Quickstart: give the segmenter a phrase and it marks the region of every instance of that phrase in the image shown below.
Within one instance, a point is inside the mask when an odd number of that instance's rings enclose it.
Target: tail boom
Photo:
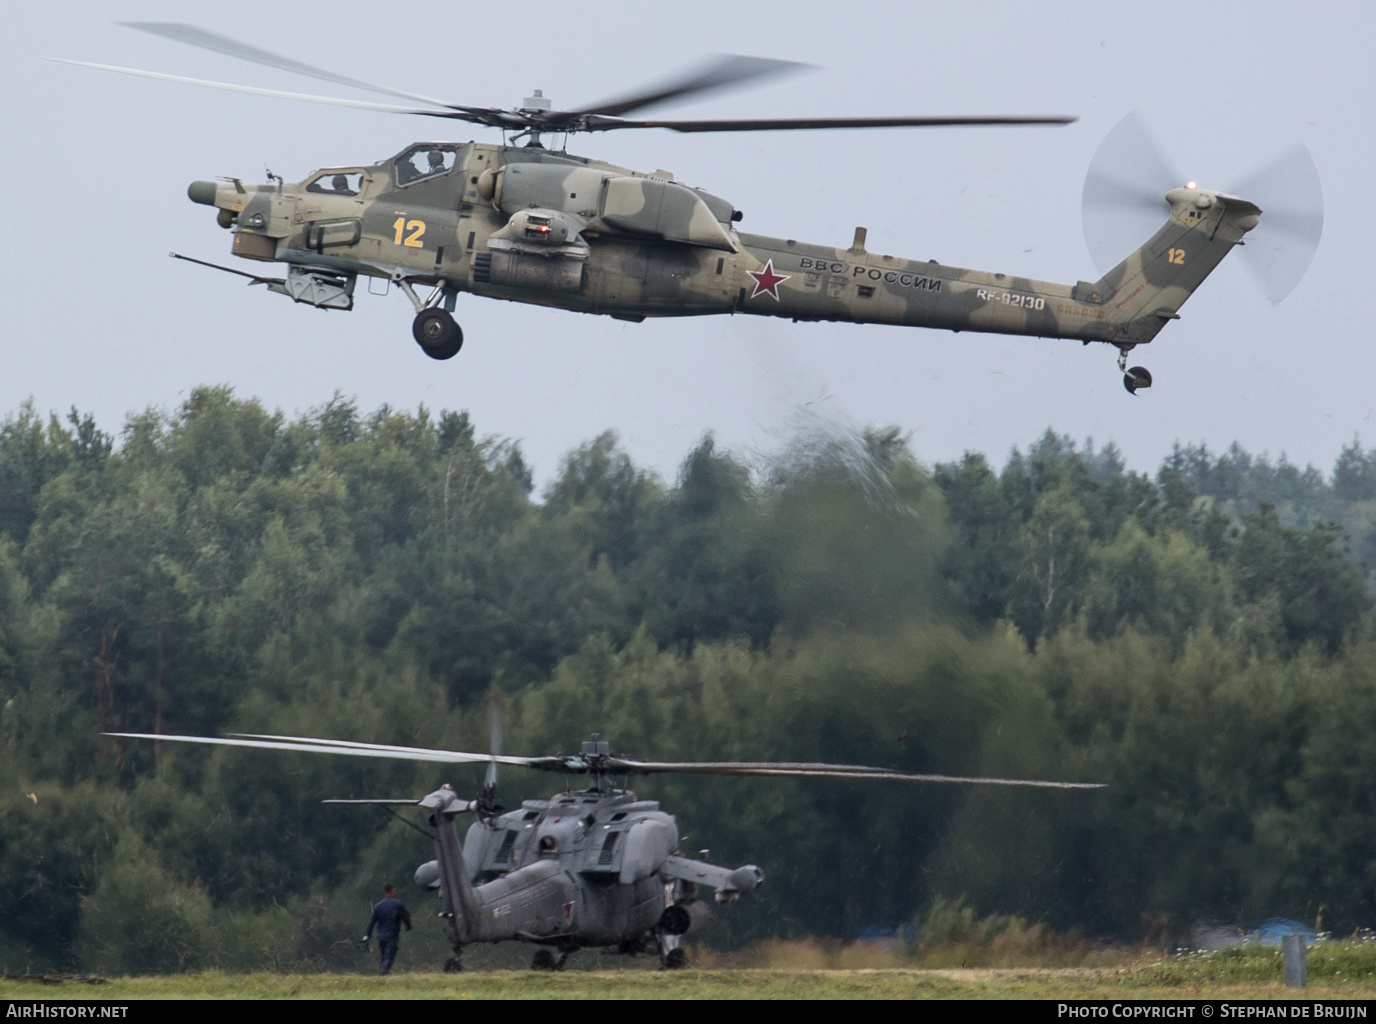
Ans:
[[[841,250],[744,234],[737,311],[802,320],[846,321],[1108,342],[1126,348],[1150,341],[1218,264],[1259,220],[1262,210],[1245,199],[1194,187],[1169,191],[1170,216],[1153,237],[1100,280],[1069,285],[872,254],[856,248]]]

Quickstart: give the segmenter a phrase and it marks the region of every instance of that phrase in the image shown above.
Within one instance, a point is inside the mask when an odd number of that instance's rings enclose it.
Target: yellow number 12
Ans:
[[[1186,250],[1173,248],[1168,251],[1168,262],[1174,264],[1183,265],[1185,261]]]
[[[422,237],[425,231],[426,226],[424,222],[419,220],[406,221],[405,217],[400,217],[394,222],[395,235],[394,244],[412,247],[423,247]],[[410,231],[410,234],[403,239],[404,231]]]

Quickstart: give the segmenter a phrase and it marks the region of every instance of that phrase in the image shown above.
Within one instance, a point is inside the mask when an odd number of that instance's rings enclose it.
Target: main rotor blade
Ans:
[[[456,761],[465,763],[496,760],[501,763],[521,767],[538,767],[551,760],[558,761],[561,766],[564,759],[538,758],[486,754],[437,750],[425,748],[310,737],[296,737],[267,734],[242,734],[234,733],[233,737],[297,745],[306,744],[327,747],[337,751],[364,750],[387,751],[400,754],[419,753],[452,756]]]
[[[140,22],[124,22],[124,26],[157,35],[178,42],[293,73],[359,89],[444,107],[452,106],[445,101],[360,80],[275,54],[219,34],[184,23]]]
[[[291,92],[247,86],[96,63],[62,58],[46,58],[55,62],[159,80],[249,94],[391,113],[445,117],[488,123],[464,111],[408,108],[395,105]]]
[[[369,757],[454,764],[487,762],[491,755],[473,753],[300,737],[246,735],[242,738],[230,738],[128,733],[105,733],[113,737],[143,739],[161,742],[176,742],[256,749],[271,749],[295,752],[343,754],[348,756]],[[527,767],[545,767],[537,762],[551,759],[502,758],[502,762]]]
[[[865,766],[838,765],[821,763],[749,762],[645,762],[615,758],[608,770],[609,775],[622,771],[635,774],[675,773],[758,777],[799,777],[939,783],[974,784],[1067,789],[1103,789],[1105,784],[981,777],[962,777],[933,774],[918,774]]]
[[[755,57],[724,54],[710,58],[706,63],[679,76],[633,94],[605,101],[582,108],[574,113],[618,116],[653,105],[751,80],[811,69],[812,65],[789,61]]]
[[[605,120],[593,115],[588,119],[586,130],[601,131],[629,128],[661,128],[683,133],[836,129],[856,129],[910,127],[1012,126],[1047,125],[1063,126],[1078,120],[1073,116],[1016,116],[825,118],[691,120]]]
[[[1321,241],[1324,219],[1322,189],[1317,168],[1307,148],[1297,145],[1238,185],[1236,191],[1241,197],[1254,202],[1264,210],[1258,227],[1248,234],[1243,252],[1247,264],[1258,280],[1267,298],[1274,304],[1285,298],[1304,276]]]
[[[604,775],[633,774],[647,775],[668,773],[768,777],[807,777],[938,783],[976,784],[1067,789],[1102,789],[1104,784],[905,773],[876,767],[803,762],[658,762],[611,758],[596,762],[577,756],[518,757],[498,754],[483,754],[319,738],[244,734],[229,738],[132,733],[104,733],[111,737],[296,752],[336,754],[450,764],[492,762],[541,770],[580,774],[594,773]]]

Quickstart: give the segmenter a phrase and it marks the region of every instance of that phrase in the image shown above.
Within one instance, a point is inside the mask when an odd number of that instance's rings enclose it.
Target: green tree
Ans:
[[[1279,630],[1272,640],[1290,653],[1310,641],[1329,654],[1336,653],[1370,605],[1361,576],[1344,558],[1336,525],[1319,521],[1304,532],[1281,524],[1272,505],[1262,502],[1258,515],[1244,515],[1241,535],[1232,553],[1231,566],[1244,616],[1265,618],[1268,606],[1274,608]]]
[[[642,560],[627,574],[633,610],[661,643],[691,647],[696,643],[743,636],[756,646],[766,644],[780,618],[776,564],[759,501],[752,487],[748,468],[728,453],[718,451],[710,434],[688,455],[681,468],[677,486],[658,507],[649,527],[652,539]]]
[[[1069,486],[1063,483],[1038,499],[1031,516],[1019,532],[1015,548],[1018,568],[1010,604],[1011,617],[1030,642],[1052,635],[1061,623],[1076,613],[1083,595],[1082,590],[1090,552],[1090,528],[1088,519]]]
[[[1201,626],[1224,633],[1229,625],[1230,600],[1226,572],[1184,534],[1164,529],[1152,538],[1133,520],[1127,520],[1112,544],[1092,550],[1084,591],[1083,613],[1090,636],[1098,638],[1121,634],[1128,629],[1163,637],[1178,651],[1193,630]]]
[[[0,799],[0,944],[7,971],[69,970],[77,964],[75,945],[82,904],[93,893],[100,869],[111,849],[123,803],[117,795],[86,781],[69,787],[50,783],[25,784],[22,779],[13,779]]]

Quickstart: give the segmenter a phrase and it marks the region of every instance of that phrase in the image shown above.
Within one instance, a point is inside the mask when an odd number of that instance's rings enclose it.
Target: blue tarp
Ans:
[[[1265,946],[1280,946],[1283,935],[1298,934],[1303,936],[1306,946],[1314,946],[1316,939],[1315,930],[1294,919],[1272,918],[1262,923],[1253,934],[1254,940]]]

